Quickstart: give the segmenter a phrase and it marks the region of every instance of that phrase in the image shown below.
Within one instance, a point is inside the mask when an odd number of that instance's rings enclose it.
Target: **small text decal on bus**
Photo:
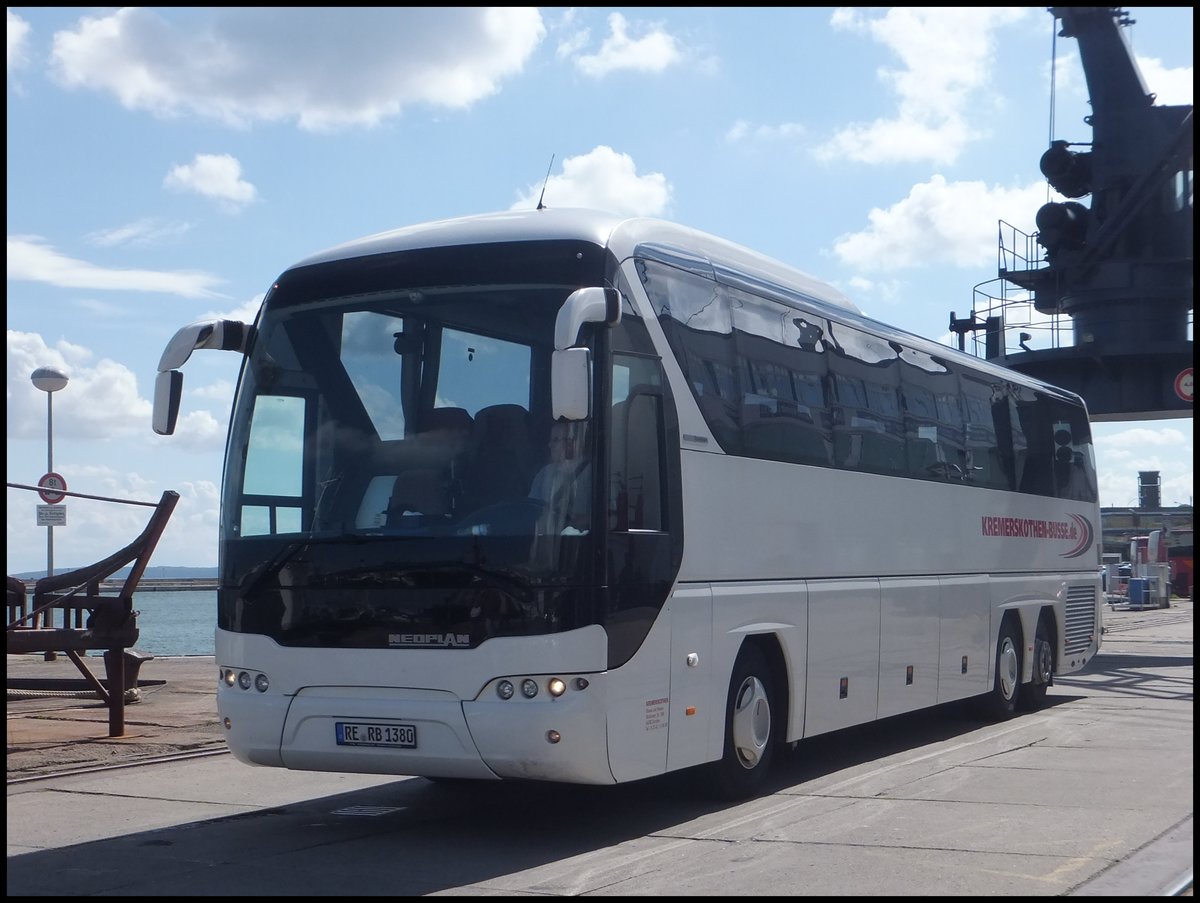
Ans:
[[[982,516],[982,536],[1029,538],[1045,540],[1065,540],[1075,543],[1068,551],[1061,553],[1061,557],[1072,558],[1081,556],[1091,547],[1094,539],[1094,529],[1090,521],[1079,515],[1070,513],[1069,517],[1073,523],[1065,521],[1048,521],[1043,519],[1000,516]]]
[[[470,647],[470,634],[442,633],[417,633],[415,634],[389,634],[388,641],[390,646],[395,647],[399,646],[432,647],[444,648],[449,647]]]

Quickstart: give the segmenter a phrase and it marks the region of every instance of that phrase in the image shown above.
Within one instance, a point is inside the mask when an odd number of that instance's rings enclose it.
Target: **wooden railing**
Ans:
[[[109,708],[109,737],[123,737],[125,698],[130,676],[136,688],[137,658],[126,654],[140,637],[132,597],[180,496],[171,490],[164,492],[144,530],[133,542],[95,564],[39,579],[34,585],[31,605],[26,583],[12,576],[7,577],[7,653],[64,652]],[[105,650],[106,685],[95,677],[80,654],[90,650]],[[102,583],[130,563],[131,569],[115,593],[102,592]],[[131,664],[134,674],[126,673]]]

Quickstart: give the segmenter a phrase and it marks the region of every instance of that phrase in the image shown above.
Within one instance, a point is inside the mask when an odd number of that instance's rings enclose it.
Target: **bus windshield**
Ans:
[[[589,422],[553,422],[550,410],[549,372],[556,312],[577,284],[407,285],[332,297],[314,296],[311,285],[279,283],[268,298],[239,385],[228,446],[222,528],[222,594],[219,622],[226,629],[268,634],[286,645],[473,646],[493,635],[553,632],[588,624],[587,588],[593,536],[592,433]]]

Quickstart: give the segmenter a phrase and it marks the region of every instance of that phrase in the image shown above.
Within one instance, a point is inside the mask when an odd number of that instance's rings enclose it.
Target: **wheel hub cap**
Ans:
[[[770,705],[763,684],[756,677],[749,677],[743,683],[737,695],[732,728],[733,742],[740,762],[747,770],[755,767],[761,759],[770,735],[771,719]]]

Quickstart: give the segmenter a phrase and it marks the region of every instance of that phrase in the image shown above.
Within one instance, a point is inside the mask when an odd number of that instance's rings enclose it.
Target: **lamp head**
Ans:
[[[48,367],[42,367],[32,371],[31,380],[37,389],[50,393],[60,390],[66,386],[69,380],[68,376],[59,369]]]

